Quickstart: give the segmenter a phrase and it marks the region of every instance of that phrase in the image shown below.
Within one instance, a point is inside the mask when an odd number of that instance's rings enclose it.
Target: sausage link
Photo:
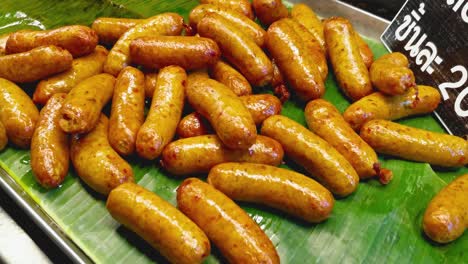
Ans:
[[[310,52],[304,43],[301,36],[292,27],[292,19],[281,19],[270,26],[267,32],[266,41],[266,46],[279,68],[281,72],[298,95],[300,99],[307,101],[321,97],[325,91],[325,87],[318,67],[310,57]]]
[[[125,32],[118,40],[110,51],[104,66],[104,72],[117,76],[122,69],[129,65],[130,61],[130,44],[132,40],[141,37],[159,35],[180,35],[183,28],[183,18],[179,15],[175,13],[164,13],[146,19]]]
[[[400,95],[405,93],[410,88],[416,86],[414,74],[409,68],[409,62],[405,55],[398,52],[397,52],[384,55],[375,61],[370,68],[370,77],[374,87],[381,92],[390,95]]]
[[[146,73],[145,76],[145,97],[148,98],[152,98],[153,96],[153,94],[157,84],[156,82],[157,80],[158,73],[154,72],[150,73]]]
[[[217,43],[221,50],[224,57],[241,72],[252,85],[257,86],[264,86],[271,81],[273,69],[272,68],[271,62],[261,48],[247,35],[223,17],[215,13],[209,13],[199,23],[197,28],[199,34],[203,37],[211,38]]]
[[[305,168],[310,174],[314,176],[328,189],[337,196],[347,196],[357,189],[359,181],[359,177],[349,162],[335,149],[327,142],[298,123],[284,116],[276,115],[268,118],[264,121],[261,129],[261,133],[278,141],[283,147],[286,154],[294,161]]]
[[[177,65],[187,70],[191,70],[205,68],[216,63],[220,56],[220,51],[216,43],[211,39],[199,37],[177,36],[156,36],[154,37],[144,37],[133,40],[130,45],[130,56],[132,62],[143,66],[150,69],[160,69],[172,65]]]
[[[106,195],[113,189],[125,182],[134,182],[133,171],[130,165],[115,152],[109,144],[108,139],[108,118],[102,113],[99,118],[98,122],[93,130],[86,134],[73,134],[71,142],[70,155],[72,163],[77,174],[87,185],[97,192]]]
[[[5,126],[3,124],[0,119],[0,151],[2,151],[6,146],[8,142],[8,138]]]
[[[71,68],[73,59],[71,54],[67,51],[61,48],[54,46],[42,46],[26,52],[2,56],[0,58],[0,78],[4,78],[16,83],[23,83],[36,81],[57,73],[65,71]]]
[[[44,105],[51,96],[56,93],[67,93],[80,82],[90,77],[98,74],[102,72],[103,66],[107,56],[108,52],[103,46],[97,46],[94,52],[88,55],[73,60],[71,69],[59,74],[39,82],[33,95],[33,102]]]
[[[356,30],[354,33],[354,34],[357,46],[358,46],[359,50],[359,52],[364,63],[368,69],[370,68],[374,61],[374,55],[372,51],[368,45]]]
[[[283,5],[282,0],[253,0],[252,3],[255,13],[257,17],[261,22],[263,24],[267,26],[283,18],[287,18],[289,15],[288,9]]]
[[[409,160],[428,163],[444,167],[460,167],[468,164],[468,142],[462,138],[450,135],[423,130],[402,125],[386,120],[371,120],[363,125],[360,132],[360,136],[372,147],[379,153],[391,155]]]
[[[310,31],[315,38],[319,43],[324,54],[326,50],[324,34],[323,29],[323,25],[321,21],[314,11],[310,7],[305,4],[299,3],[301,4],[296,4],[292,7],[291,12],[291,17],[299,23],[303,25],[306,29]]]
[[[164,150],[162,154],[162,165],[166,170],[175,175],[186,175],[206,173],[215,165],[226,162],[245,162],[265,164],[274,166],[278,166],[282,162],[284,153],[281,145],[276,141],[270,138],[258,135],[255,143],[248,150],[235,150],[226,148],[217,136],[213,135],[204,135],[196,137],[180,139],[169,144]]]
[[[410,88],[409,91],[402,95],[394,96],[387,96],[379,92],[372,93],[372,94],[362,98],[351,105],[346,109],[343,115],[345,120],[350,124],[353,129],[358,131],[365,122],[376,119],[394,120],[410,116],[430,113],[436,109],[440,102],[441,98],[438,90],[432,87],[419,85],[415,88]]]
[[[280,210],[311,223],[316,223],[321,222],[328,218],[332,211],[334,204],[334,199],[331,193],[324,187],[312,179],[302,174],[289,170],[261,164],[243,163],[224,163],[216,166],[211,169],[207,179],[208,183],[229,197],[234,200],[263,204]]]
[[[356,39],[354,29],[349,21],[340,17],[334,17],[327,19],[324,23],[324,33],[328,54],[336,77],[339,85],[343,91],[351,100],[356,101],[363,97],[372,93],[372,87],[369,76],[368,70],[360,54],[360,51]]]
[[[209,13],[216,13],[222,16],[232,24],[242,31],[245,34],[252,38],[258,46],[262,47],[264,44],[264,40],[266,32],[262,27],[250,19],[232,9],[216,5],[203,4],[196,7],[191,11],[189,16],[190,26],[194,29],[196,29],[198,24],[204,16]]]
[[[210,185],[195,178],[190,178],[183,181],[177,190],[177,200],[178,208],[201,228],[212,242],[219,248],[222,254],[229,263],[280,263],[279,257],[274,246],[266,235],[262,230],[249,216],[249,215],[225,195]]]
[[[189,264],[202,263],[203,259],[210,254],[210,244],[208,239],[201,229],[181,212],[172,205],[164,200],[156,194],[134,183],[124,183],[119,186],[110,192],[106,205],[107,209],[113,218],[140,236],[172,263],[185,263]]]
[[[209,4],[232,10],[241,14],[242,14],[252,20],[254,19],[254,16],[251,4],[249,0],[200,0],[200,4]]]
[[[375,176],[379,172],[388,173],[388,171],[380,171],[379,161],[375,152],[366,142],[362,140],[359,136],[344,119],[336,107],[327,101],[322,99],[318,99],[308,103],[305,109],[305,115],[308,126],[310,130],[325,140],[346,158],[356,171],[361,179],[364,179]]]
[[[144,121],[145,93],[144,87],[145,83],[144,74],[137,69],[127,65],[120,73],[116,81],[112,102],[111,114],[109,121],[109,132],[108,139],[110,144],[115,151],[121,155],[127,155],[134,154],[137,134]]]
[[[181,138],[185,138],[211,134],[213,133],[213,129],[207,120],[197,112],[194,112],[189,114],[182,118],[178,125],[177,130],[177,135]]]
[[[67,133],[86,133],[92,130],[98,122],[101,111],[103,108],[112,97],[115,83],[115,78],[109,74],[103,73],[88,78],[76,85],[67,95],[61,111],[62,117],[59,123],[60,127]]]
[[[99,42],[106,45],[111,45],[118,41],[119,38],[127,31],[143,21],[143,19],[116,18],[108,17],[101,17],[96,19],[93,23],[91,27],[96,33],[98,36]]]
[[[6,44],[8,39],[12,33],[8,33],[0,35],[0,56],[4,56],[6,53],[5,48],[6,50]]]
[[[30,98],[21,88],[6,79],[0,78],[0,121],[4,125],[9,141],[15,145],[22,148],[29,148],[30,144],[39,116],[39,111]]]
[[[98,41],[98,37],[95,31],[86,26],[78,25],[71,25],[50,30],[32,31],[31,30],[25,31],[19,31],[12,34],[9,38],[6,44],[6,53],[9,54],[25,52],[41,46],[55,45],[69,51],[75,58],[89,54],[94,51]]]
[[[247,149],[254,143],[257,135],[256,127],[252,117],[247,109],[236,95],[226,86],[214,80],[202,77],[193,77],[188,79],[188,84],[186,90],[188,100],[194,109],[208,120],[213,127],[216,133],[221,140],[227,147],[235,149]]]
[[[61,109],[65,100],[66,94],[62,93],[57,93],[51,97],[47,103],[42,109],[31,142],[31,166],[33,174],[40,185],[46,188],[54,188],[60,185],[63,181],[68,173],[70,156],[68,135],[59,127],[59,121],[61,117]]]
[[[422,225],[424,231],[429,238],[439,243],[448,243],[455,240],[462,235],[468,226],[468,174],[460,176],[440,191],[430,202],[425,212]]]
[[[166,145],[171,142],[175,134],[177,126],[180,120],[184,104],[184,97],[187,78],[186,72],[181,68],[177,66],[169,66],[161,70],[158,75],[157,84],[152,100],[150,109],[145,121],[138,132],[137,136],[136,145],[137,153],[142,157],[146,159],[152,160],[158,157]]]
[[[248,95],[252,94],[252,88],[250,84],[244,76],[228,64],[220,60],[213,65],[210,70],[210,74],[212,77],[214,79],[230,88],[237,96],[241,96]]]

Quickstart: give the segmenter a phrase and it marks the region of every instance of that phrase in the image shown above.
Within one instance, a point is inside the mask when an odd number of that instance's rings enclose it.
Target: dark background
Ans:
[[[0,189],[0,205],[17,223],[34,241],[50,259],[53,263],[68,263],[71,261],[61,251],[33,221],[29,219],[29,218],[4,191]],[[361,0],[344,0],[341,2],[346,2],[379,16],[387,19],[391,21],[406,0],[369,0],[365,1]]]

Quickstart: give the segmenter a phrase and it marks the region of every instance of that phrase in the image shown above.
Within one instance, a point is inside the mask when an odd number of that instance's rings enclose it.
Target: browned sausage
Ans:
[[[273,69],[272,68],[271,62],[261,48],[250,38],[234,25],[220,15],[215,13],[209,13],[199,23],[197,28],[200,36],[210,38],[216,42],[220,48],[224,57],[241,72],[252,85],[257,86],[263,86],[271,82]]]
[[[252,4],[257,17],[263,24],[267,26],[278,20],[283,18],[287,18],[289,14],[288,9],[283,5],[282,0],[253,0]]]
[[[211,134],[213,133],[213,129],[207,120],[197,112],[194,112],[189,114],[182,118],[178,125],[177,130],[177,135],[181,138],[185,138]]]
[[[345,119],[355,130],[359,130],[363,124],[370,120],[377,119],[394,120],[409,116],[424,114],[434,111],[440,103],[441,98],[438,90],[432,87],[419,85],[417,88],[410,88],[409,91],[402,95],[396,96],[387,96],[379,92],[377,92],[362,98],[348,107],[345,111],[343,115]]]
[[[182,182],[177,191],[177,200],[178,208],[204,231],[208,237],[220,250],[229,263],[280,263],[279,258],[274,246],[262,230],[249,216],[249,215],[225,195],[210,185],[195,178],[189,178]]]
[[[42,46],[22,53],[0,56],[0,78],[4,78],[17,83],[23,83],[36,81],[57,73],[65,71],[71,68],[73,59],[71,54],[67,51],[61,48],[54,46]]]
[[[359,34],[356,30],[354,34],[357,46],[358,46],[361,57],[362,58],[364,63],[368,69],[370,68],[374,60],[374,55],[372,51],[368,45],[364,40]]]
[[[73,134],[71,142],[70,155],[72,163],[77,174],[87,185],[97,192],[106,195],[113,189],[125,182],[134,182],[133,171],[130,165],[115,152],[109,144],[107,137],[108,135],[108,118],[102,113],[93,131],[86,134]]]
[[[425,162],[444,167],[458,167],[468,165],[468,142],[462,138],[445,134],[432,132],[402,125],[386,120],[371,120],[363,125],[360,132],[360,136],[372,147],[379,153],[391,155],[414,161]]]
[[[156,84],[158,73],[154,72],[155,73],[146,73],[145,76],[145,97],[148,98],[152,98],[153,96],[153,94],[157,84]]]
[[[439,243],[447,243],[453,241],[462,235],[468,226],[468,174],[460,176],[440,191],[430,202],[425,212],[423,220],[423,230],[429,238]]]
[[[54,188],[60,185],[63,181],[68,173],[70,156],[69,153],[69,144],[68,135],[60,129],[59,122],[61,115],[61,109],[65,100],[66,94],[62,93],[57,93],[50,98],[46,105],[42,108],[31,143],[31,166],[33,174],[38,182],[45,188]]]
[[[201,136],[188,138],[178,140],[171,143],[165,148],[162,154],[162,165],[166,170],[175,175],[189,175],[206,173],[215,165],[226,162],[243,162],[258,163],[277,166],[281,163],[284,155],[282,146],[276,141],[270,138],[262,136],[258,136],[255,143],[248,150],[234,150],[226,148],[216,135],[205,135]]]
[[[109,121],[109,128],[108,139],[110,144],[116,152],[122,155],[129,155],[134,153],[137,134],[144,121],[145,93],[144,84],[145,86],[145,78],[143,73],[137,69],[129,66],[128,66],[122,70],[116,80],[112,102],[111,114]]]
[[[6,44],[6,53],[9,54],[24,52],[42,46],[54,45],[60,47],[69,51],[74,57],[78,57],[86,55],[94,51],[98,41],[98,37],[95,31],[86,26],[78,25],[71,25],[50,30],[32,31],[31,30],[25,31],[19,31],[12,34]]]
[[[2,56],[6,54],[5,50],[6,46],[6,43],[9,37],[12,33],[8,33],[0,35],[0,56]]]
[[[0,120],[4,126],[10,142],[21,148],[29,148],[30,144],[36,125],[36,123],[39,118],[39,111],[30,98],[21,88],[6,79],[0,78]]]
[[[7,133],[5,127],[1,121],[0,122],[0,151],[3,150],[6,146],[8,142],[8,138]]]
[[[45,104],[52,95],[56,93],[68,93],[72,88],[85,79],[102,72],[104,62],[105,62],[108,52],[103,46],[97,46],[94,52],[88,55],[73,60],[71,69],[59,74],[39,82],[35,90],[33,97],[33,101],[36,103]]]
[[[359,181],[359,177],[349,162],[334,148],[324,140],[307,129],[298,123],[284,116],[276,115],[270,117],[264,121],[261,129],[261,133],[278,141],[283,147],[286,155],[303,167],[311,174],[317,178],[323,185],[336,195],[341,196],[346,196],[352,193],[357,189]]]
[[[210,4],[214,5],[233,10],[234,11],[244,15],[250,19],[254,19],[254,15],[252,9],[251,4],[249,0],[200,0],[201,5],[202,4]]]
[[[370,68],[370,77],[374,87],[381,92],[390,95],[400,95],[405,93],[410,88],[416,86],[414,74],[409,68],[409,62],[405,55],[398,52],[397,52],[384,55],[375,61]]]
[[[187,78],[186,72],[181,68],[177,66],[169,66],[161,70],[158,76],[157,83],[149,112],[144,123],[139,130],[137,135],[136,146],[137,154],[144,158],[152,160],[158,157],[166,145],[171,142],[175,134],[177,126],[180,120],[184,104],[184,97]]]
[[[106,17],[101,17],[96,19],[93,23],[91,27],[97,34],[100,43],[108,45],[114,44],[126,31],[143,21],[143,19],[116,18]]]
[[[263,204],[278,209],[309,222],[316,223],[321,222],[328,218],[332,211],[334,204],[334,199],[331,193],[324,187],[312,179],[302,174],[289,170],[261,164],[245,163],[224,163],[216,166],[211,169],[207,179],[208,183],[214,186],[215,188],[234,200],[250,202]]]
[[[212,78],[225,85],[228,87],[238,96],[248,95],[252,93],[252,87],[244,76],[228,64],[220,60],[212,66],[210,70],[210,74]]]
[[[322,22],[319,18],[311,8],[305,4],[300,3],[294,5],[291,10],[291,17],[299,23],[303,25],[306,29],[310,31],[319,43],[324,54],[326,50],[325,46],[325,42]]]
[[[154,193],[134,183],[124,183],[111,191],[107,200],[106,207],[113,218],[142,237],[172,263],[183,263],[190,264],[201,263],[210,253],[210,244],[208,239],[200,228],[182,213],[173,206]]]
[[[63,116],[59,122],[61,128],[68,133],[86,133],[92,130],[97,123],[102,109],[112,97],[115,83],[115,78],[109,74],[103,73],[86,79],[73,88],[67,95],[61,111]]]

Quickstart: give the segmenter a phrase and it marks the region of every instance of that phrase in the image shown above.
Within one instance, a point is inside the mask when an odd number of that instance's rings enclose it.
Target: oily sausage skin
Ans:
[[[103,73],[88,78],[76,85],[67,95],[61,111],[63,116],[59,122],[61,128],[68,133],[86,133],[92,130],[97,123],[102,109],[112,97],[115,83],[115,78],[109,74]]]
[[[318,41],[323,52],[325,53],[326,49],[322,22],[320,19],[310,7],[305,4],[295,4],[291,10],[291,18],[295,20],[302,25],[313,34],[314,38]]]
[[[73,60],[71,69],[59,74],[53,76],[47,79],[41,80],[38,84],[33,95],[33,102],[44,105],[51,96],[56,93],[67,93],[80,82],[90,77],[101,73],[108,53],[107,49],[101,46],[97,46],[95,50],[91,54]]]
[[[364,63],[368,69],[370,68],[374,61],[374,55],[372,51],[366,42],[360,35],[356,30],[354,33],[354,34],[357,46],[358,46],[359,50],[359,52]]]
[[[83,56],[93,52],[98,42],[98,37],[95,31],[86,26],[78,25],[72,25],[50,30],[33,31],[29,30],[25,31],[19,31],[12,34],[9,38],[6,44],[6,53],[11,54],[25,52],[38,47],[43,46],[54,45],[67,50],[75,57]]]
[[[302,219],[308,222],[315,223],[321,222],[328,218],[334,206],[334,199],[331,193],[324,187],[314,180],[302,174],[289,170],[262,164],[244,163],[224,163],[216,166],[211,169],[207,179],[208,183],[229,197],[234,200],[250,202],[262,204],[275,208]]]
[[[287,18],[289,14],[288,9],[283,5],[282,0],[253,0],[252,3],[255,13],[257,17],[261,22],[263,24],[268,26],[278,20],[283,18]]]
[[[108,139],[108,118],[102,113],[99,118],[98,122],[93,130],[86,134],[73,134],[71,142],[70,155],[72,163],[77,174],[87,185],[97,192],[106,195],[113,189],[119,185],[126,182],[134,182],[133,171],[130,165],[115,152],[109,144]]]
[[[468,142],[462,138],[446,134],[432,132],[403,125],[385,120],[371,120],[363,125],[360,131],[360,135],[376,152],[391,155],[409,160],[421,162],[426,162],[430,164],[445,167],[460,167],[468,164]]]
[[[135,150],[136,137],[139,130],[144,121],[145,93],[145,78],[143,73],[137,69],[130,66],[128,66],[122,70],[116,80],[112,102],[112,106],[109,121],[109,132],[108,136],[109,142],[115,151],[124,156],[132,154]]]
[[[5,34],[0,35],[0,56],[4,56],[6,52],[5,53],[6,43],[8,39],[12,33],[7,33]]]
[[[337,80],[340,87],[347,96],[354,101],[358,100],[363,97],[372,93],[372,85],[369,77],[369,73],[367,68],[363,61],[356,41],[354,29],[349,21],[340,17],[332,17],[324,21],[324,33],[328,54]]]
[[[31,143],[31,166],[33,174],[38,182],[45,188],[54,188],[60,185],[63,181],[68,173],[70,156],[68,135],[60,128],[59,123],[61,116],[61,109],[65,100],[66,94],[62,93],[57,93],[50,98],[45,106],[41,110],[39,119],[37,123]]]
[[[212,78],[225,85],[231,89],[237,96],[243,96],[252,94],[252,88],[250,84],[244,76],[235,69],[225,62],[220,60],[214,64],[210,69],[210,74]]]
[[[419,85],[415,88],[410,88],[405,94],[396,96],[387,96],[380,92],[373,93],[355,102],[347,108],[343,114],[344,118],[351,126],[354,130],[359,131],[363,124],[371,120],[375,119],[396,120],[405,117],[430,113],[435,110],[441,101],[441,97],[439,91],[432,87]]]
[[[455,240],[462,235],[468,226],[468,174],[460,176],[441,190],[430,202],[425,212],[422,225],[425,233],[430,239],[439,243],[448,243]]]
[[[215,135],[204,135],[195,137],[176,140],[168,145],[164,150],[162,154],[162,166],[169,172],[174,175],[190,175],[206,173],[215,165],[226,162],[243,162],[258,163],[277,166],[282,162],[284,154],[281,144],[270,138],[258,135],[254,144],[248,150],[235,150],[227,148],[223,145],[220,139]]]
[[[155,89],[157,84],[156,84],[158,73],[156,72],[153,72],[149,73],[145,73],[145,97],[148,98],[152,98]]]
[[[0,122],[4,125],[9,141],[20,148],[29,148],[30,144],[39,116],[39,111],[30,98],[21,88],[6,79],[0,78]]]
[[[204,135],[211,134],[213,133],[213,129],[207,120],[197,112],[194,112],[189,114],[182,118],[178,125],[177,130],[177,135],[181,138],[186,138]]]
[[[208,239],[200,228],[172,205],[164,200],[156,194],[134,183],[124,183],[119,186],[110,192],[106,205],[107,209],[114,219],[136,233],[143,238],[153,247],[157,250],[172,263],[184,263],[189,264],[202,263],[203,259],[210,254],[210,244]]]
[[[49,76],[55,74],[65,71],[71,68],[73,59],[71,54],[67,51],[61,48],[54,46],[41,46],[25,52],[10,55],[0,56],[0,78],[4,78],[17,83],[25,83],[40,80]]]
[[[266,235],[262,230],[249,216],[249,215],[225,195],[210,185],[195,178],[190,178],[183,181],[177,190],[177,204],[179,209],[202,229],[208,237],[220,250],[229,263],[280,263],[279,257],[274,246]]]
[[[252,20],[254,19],[254,16],[251,4],[249,0],[200,0],[201,5],[202,4],[209,4],[221,7],[227,9],[232,10],[241,14],[242,14]]]
[[[410,88],[416,86],[414,74],[409,68],[409,62],[405,55],[396,51],[395,53],[385,54],[374,62],[370,68],[370,76],[373,86],[382,93],[389,95],[400,95],[405,93]]]
[[[115,43],[123,34],[131,28],[143,21],[143,19],[118,18],[106,17],[100,17],[95,20],[92,25],[91,28],[95,31],[98,36],[99,42],[106,45],[111,45]]]
[[[359,181],[359,177],[349,162],[335,149],[327,142],[298,123],[284,116],[278,115],[267,118],[263,123],[261,130],[262,135],[270,137],[276,140],[282,145],[287,156],[297,163],[305,168],[308,172],[316,177],[319,181],[322,184],[334,194],[343,197],[351,194],[357,189]]]

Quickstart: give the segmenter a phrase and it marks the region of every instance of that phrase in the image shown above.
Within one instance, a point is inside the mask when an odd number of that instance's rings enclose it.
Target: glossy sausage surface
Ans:
[[[109,17],[101,17],[96,19],[93,23],[91,28],[95,31],[98,37],[100,43],[108,45],[113,44],[127,31],[131,28],[143,21],[143,19],[118,18]]]
[[[287,18],[289,14],[288,10],[281,0],[253,0],[252,3],[255,13],[257,17],[263,24],[268,26],[274,22],[283,18]]]
[[[376,60],[370,68],[370,76],[373,86],[379,91],[388,95],[400,95],[405,93],[410,88],[416,86],[414,74],[409,68],[409,62],[405,55],[395,51],[394,53],[386,54]]]
[[[372,51],[365,40],[363,39],[357,31],[356,30],[354,35],[355,37],[356,43],[359,49],[359,52],[364,63],[368,69],[369,69],[374,61],[374,55]]]
[[[185,138],[211,134],[213,133],[213,129],[207,120],[203,116],[196,112],[194,112],[187,115],[181,119],[178,125],[177,130],[177,135],[181,138]]]
[[[294,5],[291,10],[291,18],[292,18],[302,25],[308,30],[312,33],[315,38],[320,44],[322,50],[325,54],[326,49],[324,36],[323,29],[323,25],[320,19],[312,9],[308,5],[299,3]]]
[[[252,94],[252,88],[250,84],[244,76],[235,69],[225,62],[220,60],[214,64],[210,69],[210,74],[212,77],[214,79],[230,88],[237,96],[241,96],[248,95]]]
[[[0,56],[1,56],[5,55],[6,51],[5,53],[6,43],[9,37],[12,33],[8,33],[0,35]]]
[[[254,16],[250,1],[248,0],[200,0],[201,5],[202,4],[210,4],[233,10],[234,11],[244,15],[250,19],[254,19]]]

